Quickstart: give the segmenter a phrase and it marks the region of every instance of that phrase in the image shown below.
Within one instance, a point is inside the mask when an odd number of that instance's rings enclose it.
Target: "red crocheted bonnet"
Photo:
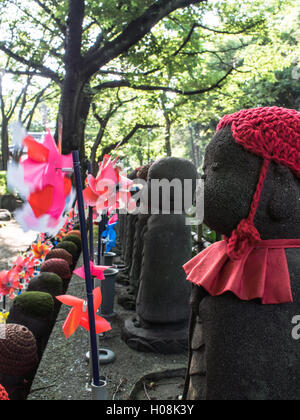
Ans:
[[[9,400],[9,397],[5,389],[1,384],[0,386],[0,400]]]
[[[250,247],[254,246],[261,240],[260,235],[254,225],[254,219],[270,162],[273,161],[279,164],[286,166],[298,177],[300,176],[300,112],[295,110],[276,107],[262,107],[259,108],[243,110],[234,114],[225,116],[218,125],[217,131],[227,126],[231,125],[233,136],[236,142],[242,146],[247,150],[263,158],[263,163],[258,184],[251,206],[249,216],[241,221],[236,230],[234,230],[228,242],[228,254],[232,260],[239,259]]]

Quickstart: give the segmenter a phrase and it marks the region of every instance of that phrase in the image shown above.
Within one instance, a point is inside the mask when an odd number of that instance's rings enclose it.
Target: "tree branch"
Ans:
[[[85,0],[69,0],[69,9],[67,25],[66,36],[66,47],[65,60],[66,68],[72,70],[70,71],[75,71],[80,69],[82,62],[82,56],[81,54],[83,23],[85,11]]]
[[[18,62],[25,65],[29,68],[33,68],[41,73],[37,74],[35,72],[35,75],[39,75],[42,77],[50,78],[52,80],[60,84],[60,80],[59,75],[47,67],[39,63],[25,59],[25,58],[15,53],[8,48],[2,43],[0,43],[0,50],[13,59]],[[29,74],[33,75],[33,73],[28,73],[31,71],[29,70],[16,73],[14,70],[8,70],[6,71],[12,74]]]
[[[193,4],[198,4],[206,0],[158,0],[151,6],[138,18],[130,23],[119,36],[112,41],[105,43],[102,48],[90,56],[86,56],[86,61],[85,65],[86,69],[86,76],[89,77],[96,73],[103,66],[115,58],[129,50],[129,48],[136,44],[161,20],[177,9],[183,8]]]
[[[114,88],[127,87],[135,90],[150,91],[161,91],[174,93],[187,96],[199,95],[213,90],[221,87],[220,86],[235,69],[231,66],[224,76],[215,83],[205,88],[197,90],[185,91],[180,89],[162,86],[140,85],[136,85],[132,84],[128,81],[124,80],[118,81],[120,80],[111,81],[102,83],[92,89],[101,90],[109,88]]]
[[[101,159],[103,159],[104,154],[108,154],[119,146],[120,147],[121,147],[128,143],[129,141],[135,134],[139,129],[146,129],[157,128],[161,127],[157,124],[147,125],[149,124],[141,124],[137,123],[133,129],[125,136],[121,142],[116,142],[110,145],[105,147],[102,152]]]
[[[219,34],[223,34],[234,35],[242,34],[262,23],[265,21],[263,20],[259,20],[259,21],[252,23],[237,31],[232,31],[220,30],[213,28],[208,27],[204,25],[197,23],[195,24],[195,28],[199,27],[200,28]]]
[[[198,24],[194,23],[191,29],[188,34],[188,35],[182,44],[179,48],[173,55],[174,57],[178,55],[182,50],[189,42],[191,39],[195,29],[198,26],[196,25]]]
[[[57,25],[60,31],[65,35],[66,33],[66,25],[62,23],[59,19],[55,17],[55,15],[42,1],[38,0],[34,0],[50,17]]]

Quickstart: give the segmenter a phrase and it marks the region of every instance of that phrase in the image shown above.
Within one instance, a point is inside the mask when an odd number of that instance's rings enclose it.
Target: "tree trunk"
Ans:
[[[63,86],[60,105],[60,116],[62,117],[63,125],[63,129],[62,148],[63,154],[67,154],[74,150],[79,150],[81,141],[79,132],[81,108],[83,97],[83,91],[84,83],[79,74],[70,74],[66,76]]]
[[[1,149],[2,153],[1,160],[1,169],[6,171],[7,169],[8,162],[9,156],[9,146],[8,127],[8,122],[6,118],[2,118],[1,137]]]
[[[166,128],[165,139],[165,143],[166,153],[168,157],[171,157],[172,155],[171,138],[171,123],[169,119],[166,119]]]

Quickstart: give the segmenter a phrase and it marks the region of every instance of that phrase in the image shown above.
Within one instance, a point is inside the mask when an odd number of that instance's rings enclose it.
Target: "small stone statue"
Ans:
[[[136,307],[136,316],[126,320],[122,333],[124,339],[129,346],[139,351],[163,353],[179,353],[187,349],[187,330],[190,310],[189,306],[190,286],[185,280],[185,275],[181,265],[191,258],[192,247],[190,226],[186,226],[186,214],[175,214],[178,206],[182,207],[184,193],[177,204],[174,189],[171,188],[169,204],[170,208],[170,214],[163,214],[163,194],[158,194],[158,200],[153,201],[151,193],[149,193],[149,204],[155,214],[151,214],[147,222],[147,227],[141,240],[143,245],[140,281]],[[164,179],[171,181],[178,179],[183,190],[184,180],[191,180],[194,192],[197,175],[197,171],[193,164],[186,160],[175,158],[167,158],[154,163],[149,170],[148,179],[149,192],[151,191],[152,180],[160,181]]]
[[[119,295],[118,302],[123,307],[128,310],[135,310],[136,306],[136,301],[140,280],[143,252],[143,243],[142,239],[144,236],[150,214],[138,214],[134,216],[132,220],[134,224],[133,230],[134,232],[133,243],[131,257],[131,265],[129,275],[129,286]],[[144,166],[139,169],[137,175],[138,179],[140,179],[146,182],[148,177],[148,172],[153,163]],[[140,205],[139,201],[136,205]]]
[[[120,220],[122,232],[121,238],[122,242],[121,244],[122,246],[122,256],[125,264],[125,268],[120,270],[116,277],[116,282],[125,285],[129,285],[129,276],[132,260],[132,254],[134,235],[135,230],[136,216],[129,214],[121,215]],[[135,180],[137,177],[137,170],[135,170],[128,175],[128,179]]]
[[[14,299],[7,320],[7,324],[19,324],[28,328],[33,334],[36,340],[39,359],[40,359],[44,351],[54,324],[54,301],[52,297],[49,293],[32,291],[33,292],[26,292],[21,294]]]
[[[300,400],[300,359],[299,342],[294,339],[292,333],[295,314],[299,315],[300,293],[300,112],[288,109],[272,107],[246,110],[223,118],[218,126],[217,133],[207,148],[204,163],[204,177],[205,223],[211,228],[224,235],[224,240],[213,244],[184,266],[189,280],[194,284],[191,298],[190,355],[184,395],[185,400]]]

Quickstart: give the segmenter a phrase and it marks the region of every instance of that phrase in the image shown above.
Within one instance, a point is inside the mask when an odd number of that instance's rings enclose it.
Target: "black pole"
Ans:
[[[94,261],[94,247],[93,228],[93,208],[89,206],[89,250],[90,260],[93,261]],[[92,165],[90,161],[88,163],[88,173],[91,174],[92,174]]]
[[[89,252],[86,223],[84,209],[84,204],[82,192],[82,183],[80,170],[79,151],[73,151],[72,153],[74,165],[74,170],[77,193],[78,205],[82,243],[84,265],[88,305],[88,309],[90,332],[91,354],[92,358],[93,380],[93,385],[97,387],[100,386],[99,357],[98,350],[95,320],[92,280],[91,276]]]

